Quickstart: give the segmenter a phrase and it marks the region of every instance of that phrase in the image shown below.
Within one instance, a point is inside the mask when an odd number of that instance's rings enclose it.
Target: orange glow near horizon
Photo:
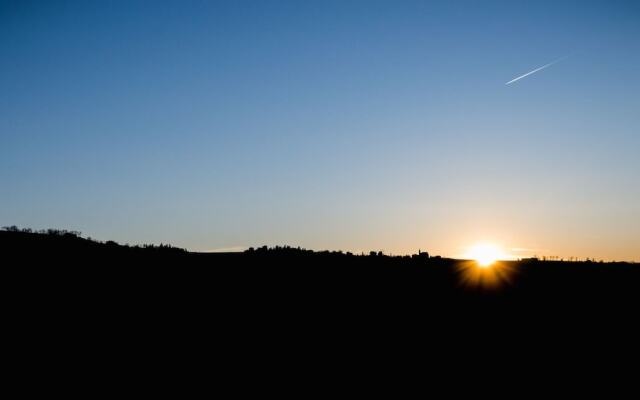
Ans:
[[[468,261],[462,261],[459,267],[461,282],[464,286],[477,288],[496,289],[511,282],[514,273],[513,266],[506,261],[514,258],[506,254],[499,245],[483,242],[469,247],[463,257]]]
[[[489,243],[478,243],[469,248],[464,258],[475,260],[480,268],[490,268],[497,260],[504,260],[509,258],[499,246]]]
[[[465,287],[495,290],[512,283],[514,277],[516,272],[512,263],[505,261],[496,261],[489,265],[482,266],[478,261],[462,261],[458,267],[458,272],[460,276],[460,283]]]

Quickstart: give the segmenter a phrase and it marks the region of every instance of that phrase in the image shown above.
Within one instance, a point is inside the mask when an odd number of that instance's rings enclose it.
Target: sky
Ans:
[[[458,256],[476,242],[494,242],[516,257],[551,256],[640,261],[640,3],[632,1],[241,1],[0,1],[0,225],[77,230],[96,239],[132,243],[168,243],[200,252],[280,244],[309,248],[408,254],[420,249],[446,256]],[[560,58],[557,63],[510,84],[505,83]]]

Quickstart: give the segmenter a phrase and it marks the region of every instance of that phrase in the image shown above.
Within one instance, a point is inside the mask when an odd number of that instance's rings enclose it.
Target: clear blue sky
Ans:
[[[0,224],[37,228],[53,227],[79,230],[92,237],[134,243],[163,241],[198,251],[275,244],[360,251],[413,252],[419,248],[454,257],[475,241],[492,241],[515,253],[640,260],[640,2],[610,1],[227,1],[110,1],[0,1]],[[508,86],[504,82],[566,55],[567,59]]]

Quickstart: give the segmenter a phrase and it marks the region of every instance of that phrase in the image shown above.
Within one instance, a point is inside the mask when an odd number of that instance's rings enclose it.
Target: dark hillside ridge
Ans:
[[[418,299],[431,296],[459,297],[476,296],[498,298],[503,297],[541,299],[560,298],[578,299],[611,298],[636,295],[640,288],[640,265],[631,263],[571,262],[528,260],[497,263],[493,270],[497,275],[486,278],[483,271],[470,261],[431,257],[426,252],[409,256],[389,256],[373,252],[368,255],[356,255],[340,252],[317,252],[291,247],[261,248],[235,253],[194,253],[167,245],[153,246],[136,246],[120,245],[111,241],[103,243],[81,237],[77,232],[54,230],[38,233],[15,229],[0,231],[0,252],[11,266],[72,275],[71,279],[78,279],[72,274],[104,274],[106,278],[120,276],[132,279],[143,276],[147,279],[169,279],[167,285],[182,281],[186,285],[226,290],[235,285],[241,287],[256,284],[256,293],[295,292],[300,295],[316,292],[368,296]]]
[[[498,263],[495,268],[507,277],[496,286],[487,286],[474,279],[477,267],[473,262],[418,255],[403,257],[391,257],[376,253],[364,256],[338,252],[317,252],[285,247],[256,249],[239,253],[194,253],[164,245],[135,247],[92,241],[73,233],[61,231],[42,233],[0,231],[0,252],[7,290],[9,321],[35,343],[48,336],[52,340],[86,340],[67,332],[97,332],[102,344],[115,337],[131,346],[129,336],[144,332],[137,340],[162,347],[165,343],[153,342],[159,331],[168,342],[180,336],[186,345],[192,335],[222,348],[231,343],[246,349],[272,349],[275,342],[282,346],[319,346],[327,340],[344,348],[344,337],[375,349],[379,342],[370,342],[371,334],[393,337],[397,346],[405,335],[420,337],[441,332],[456,333],[464,343],[486,330],[518,342],[521,334],[538,331],[557,332],[563,327],[573,327],[577,334],[601,332],[632,332],[640,302],[640,265],[629,263],[561,262],[532,260]]]

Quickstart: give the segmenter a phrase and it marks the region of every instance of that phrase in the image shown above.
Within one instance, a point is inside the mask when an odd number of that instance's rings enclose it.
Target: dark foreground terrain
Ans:
[[[489,268],[480,268],[475,262],[432,257],[425,253],[408,256],[388,256],[377,252],[365,255],[337,252],[315,252],[297,248],[284,247],[251,249],[236,253],[193,253],[166,245],[154,246],[131,246],[82,238],[76,232],[54,231],[39,233],[0,230],[0,250],[8,267],[17,272],[28,273],[34,285],[43,285],[42,291],[63,296],[66,290],[73,292],[102,293],[116,301],[122,296],[152,296],[174,297],[179,301],[191,300],[197,302],[215,301],[232,305],[250,305],[257,308],[267,305],[287,308],[310,307],[321,309],[337,304],[358,307],[401,305],[405,307],[446,307],[457,302],[522,304],[527,303],[539,304],[552,302],[558,305],[603,304],[619,304],[640,299],[640,265],[631,263],[541,261],[533,259],[497,263]]]
[[[76,378],[92,382],[97,377],[119,372],[138,382],[141,375],[170,372],[168,380],[180,375],[208,379],[210,373],[238,388],[263,387],[296,388],[291,382],[317,382],[305,388],[323,387],[326,374],[339,375],[354,384],[354,362],[359,365],[356,373],[365,375],[402,366],[407,373],[419,373],[415,366],[430,366],[445,371],[444,362],[475,374],[498,358],[504,371],[516,365],[544,363],[546,372],[554,368],[565,373],[556,360],[564,359],[592,371],[596,357],[610,360],[596,365],[627,365],[611,359],[620,356],[635,357],[640,283],[640,265],[623,263],[525,261],[500,263],[484,271],[472,262],[417,255],[406,257],[315,252],[289,248],[259,249],[238,253],[209,254],[193,253],[167,246],[132,247],[92,241],[64,231],[41,233],[0,231],[0,252],[3,262],[5,303],[3,321],[12,338],[4,341],[20,353],[16,365],[59,371],[61,363],[74,362]],[[110,374],[98,375],[82,365],[106,368]],[[157,388],[164,385],[150,378],[150,386]],[[61,382],[51,374],[51,386]],[[247,368],[258,373],[246,376]],[[251,383],[242,379],[252,375]]]

